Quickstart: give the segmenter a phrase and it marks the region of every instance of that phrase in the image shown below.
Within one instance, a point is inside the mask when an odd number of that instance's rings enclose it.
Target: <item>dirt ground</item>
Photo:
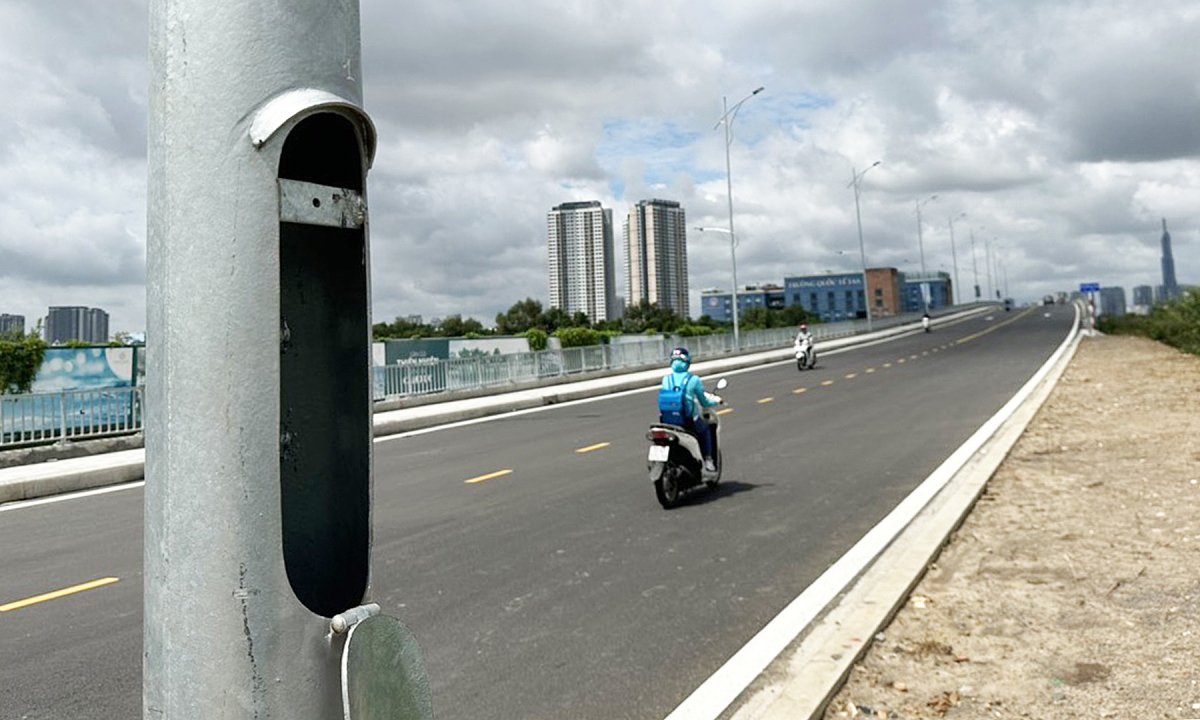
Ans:
[[[827,709],[826,720],[854,717],[922,719],[947,718],[1200,718],[1200,359],[1148,340],[1128,337],[1085,338],[1055,390],[989,484],[985,494],[889,626],[879,636]]]

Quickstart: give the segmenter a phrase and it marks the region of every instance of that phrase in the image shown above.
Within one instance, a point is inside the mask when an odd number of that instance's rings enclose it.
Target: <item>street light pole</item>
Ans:
[[[918,232],[918,238],[922,275],[926,275],[926,268],[923,247],[921,213],[921,207],[937,198],[937,194],[931,196],[923,201],[916,201],[917,228]]]
[[[974,280],[974,295],[977,302],[980,298],[980,289],[973,234],[973,228],[969,232],[970,238],[971,252]]]
[[[992,298],[993,293],[992,276],[992,258],[990,250],[990,239],[985,236],[985,267],[987,279],[989,302]]]
[[[961,289],[959,285],[959,277],[957,265],[956,252],[953,228],[954,220],[965,217],[967,213],[960,213],[959,215],[950,217],[948,221],[952,250],[952,254],[954,274],[955,296],[954,300],[956,305],[961,304]]]
[[[920,252],[920,275],[922,275],[922,281],[928,288],[929,278],[925,276],[925,243],[920,236],[920,209],[937,199],[936,194],[922,200],[917,200],[917,247]],[[923,287],[920,291],[920,306],[924,312],[929,312],[929,304],[925,300],[925,291]]]
[[[854,190],[857,228],[860,245],[860,256],[862,268],[868,332],[872,331],[872,319],[871,296],[868,281],[867,267],[861,222],[860,203],[859,199],[861,179],[869,170],[879,165],[882,161],[876,161],[860,173],[852,167],[852,181],[850,185]]]
[[[737,254],[733,252],[733,247],[736,243],[731,232],[724,228],[695,228],[702,233],[724,233],[730,237],[730,253],[733,258],[733,293],[729,296],[732,300],[733,324],[733,348],[737,350],[738,346],[738,271]]]
[[[730,109],[727,104],[727,98],[723,96],[723,107],[724,113],[713,129],[724,124],[725,140],[725,149],[727,169],[727,190],[731,260],[733,277],[732,306],[734,333],[734,352],[740,351],[738,292],[735,249],[736,245],[736,237],[734,231],[734,224],[731,181],[730,148],[732,141],[732,122],[741,106],[752,97],[763,91],[764,87],[760,86],[736,104]]]

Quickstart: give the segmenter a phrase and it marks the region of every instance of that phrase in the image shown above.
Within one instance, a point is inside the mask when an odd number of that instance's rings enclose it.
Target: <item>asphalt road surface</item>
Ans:
[[[725,470],[718,491],[694,493],[679,509],[661,510],[645,471],[645,428],[655,415],[655,393],[647,390],[382,441],[375,445],[374,600],[413,630],[424,650],[440,719],[663,718],[915,487],[1011,397],[1066,337],[1073,315],[1070,307],[1052,306],[992,314],[875,345],[822,356],[816,369],[800,373],[792,362],[728,374],[722,430]],[[142,492],[136,489],[0,511],[0,718],[141,718],[141,636]]]

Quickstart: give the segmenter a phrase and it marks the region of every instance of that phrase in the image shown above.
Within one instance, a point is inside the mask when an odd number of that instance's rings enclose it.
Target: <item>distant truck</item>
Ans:
[[[1056,301],[1054,295],[1046,295],[1043,299],[1043,305],[1053,305]]]

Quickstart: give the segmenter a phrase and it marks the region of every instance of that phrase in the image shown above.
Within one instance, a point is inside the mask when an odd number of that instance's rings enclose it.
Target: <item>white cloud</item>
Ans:
[[[948,219],[966,213],[954,226],[962,286],[972,285],[968,241],[974,232],[982,279],[984,238],[1006,265],[1012,292],[1025,300],[1087,280],[1128,286],[1157,282],[1160,218],[1170,222],[1180,280],[1200,283],[1200,209],[1194,201],[1200,174],[1200,70],[1193,47],[1200,28],[1200,10],[1191,2],[912,0],[686,2],[646,0],[398,3],[362,0],[365,103],[381,134],[370,182],[374,305],[377,318],[461,313],[487,321],[525,295],[547,298],[545,212],[563,201],[597,199],[613,209],[617,227],[630,204],[650,196],[680,200],[692,225],[726,225],[725,150],[717,123],[723,95],[733,103],[761,84],[768,89],[742,107],[730,148],[741,282],[780,281],[785,274],[857,269],[859,262],[850,171],[883,160],[865,178],[862,197],[863,232],[869,263],[902,265],[917,258],[915,200],[938,194],[923,211],[926,264],[952,270]],[[38,318],[52,304],[98,305],[112,312],[114,330],[144,327],[146,0],[2,1],[0,11],[0,215],[0,310]],[[690,233],[692,289],[730,284],[727,236]]]

